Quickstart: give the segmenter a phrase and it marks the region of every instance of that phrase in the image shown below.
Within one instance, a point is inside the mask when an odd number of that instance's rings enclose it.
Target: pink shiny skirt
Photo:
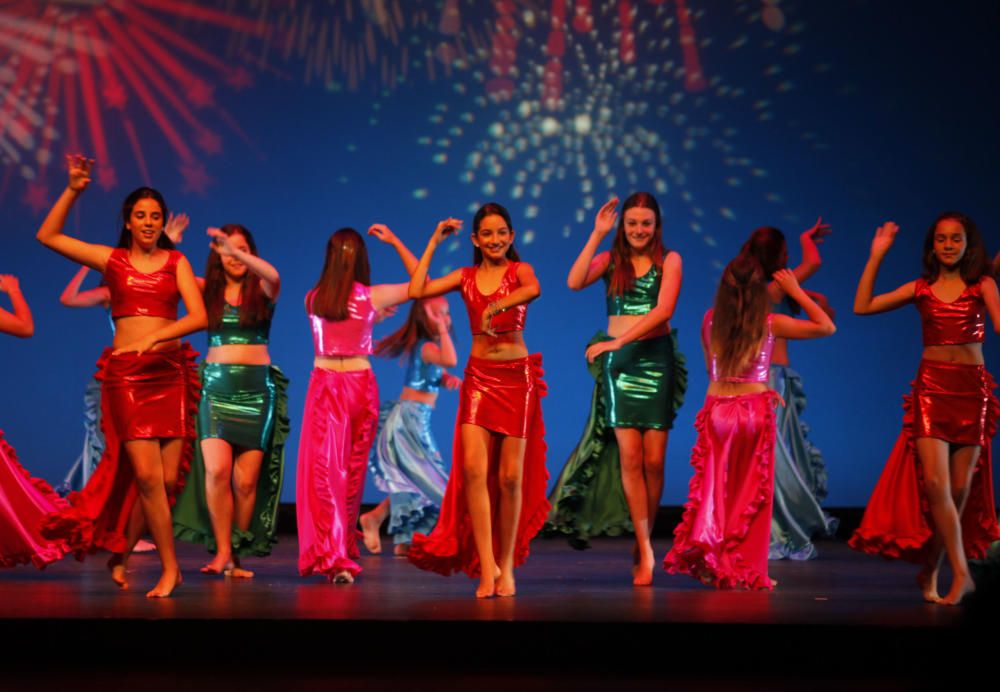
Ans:
[[[102,384],[101,425],[106,441],[105,451],[96,469],[83,489],[68,496],[70,507],[48,515],[42,525],[42,532],[47,538],[66,541],[79,559],[102,548],[117,553],[126,548],[125,530],[137,496],[133,468],[123,447],[127,441],[139,439],[167,439],[180,438],[185,439],[177,485],[170,497],[171,504],[183,488],[193,454],[200,387],[195,361],[198,354],[186,343],[179,347],[168,350],[112,355],[112,349],[106,349],[97,364],[98,370],[95,376]]]
[[[550,508],[546,495],[547,481],[545,432],[540,399],[548,392],[542,376],[541,355],[535,354],[524,358],[500,361],[470,357],[465,370],[453,444],[452,467],[437,524],[429,535],[415,534],[406,558],[419,568],[448,575],[461,570],[472,578],[480,575],[479,556],[474,543],[466,496],[463,467],[464,450],[460,428],[464,424],[478,425],[498,434],[492,437],[489,451],[488,484],[495,555],[499,550],[499,452],[503,436],[526,438],[522,483],[522,502],[515,540],[514,562],[517,567],[528,558],[530,542],[544,524]]]
[[[775,411],[776,395],[771,391],[733,396],[708,396],[696,419],[695,426],[698,434],[691,460],[694,471],[682,520],[674,532],[674,544],[662,562],[668,573],[685,573],[720,589],[771,589],[773,585],[767,574],[774,478]]]
[[[923,488],[923,470],[916,452],[915,440],[921,437],[937,438],[959,445],[976,445],[982,448],[971,482],[968,499],[961,517],[962,539],[968,558],[982,558],[991,543],[1000,539],[994,500],[991,459],[992,439],[997,432],[1000,402],[993,393],[996,384],[984,366],[922,360],[912,387],[912,395],[903,396],[903,426],[867,505],[861,524],[848,542],[851,547],[870,554],[924,564],[934,531],[930,510]]]
[[[378,411],[378,391],[374,373],[370,370],[340,372],[314,368],[310,379],[303,416],[297,467],[296,502],[299,544],[299,571],[302,576],[321,574],[332,580],[339,571],[347,571],[354,575],[360,574],[357,524],[369,453],[377,431]]]

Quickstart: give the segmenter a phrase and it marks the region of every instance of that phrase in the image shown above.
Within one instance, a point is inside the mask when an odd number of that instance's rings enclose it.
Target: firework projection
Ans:
[[[773,117],[774,101],[764,98],[750,99],[745,88],[728,83],[721,75],[706,75],[701,65],[700,46],[712,46],[712,40],[699,40],[693,27],[705,12],[692,10],[687,2],[610,0],[603,2],[551,0],[544,9],[525,8],[508,1],[495,2],[496,18],[489,43],[477,47],[477,67],[455,75],[454,88],[462,98],[439,102],[429,120],[431,131],[417,139],[437,165],[462,165],[461,182],[476,188],[483,197],[521,200],[528,223],[539,214],[539,204],[550,184],[576,184],[579,195],[574,222],[581,224],[611,195],[650,181],[654,192],[688,206],[691,232],[698,234],[709,249],[719,244],[715,236],[704,232],[706,212],[687,183],[696,159],[711,150],[728,172],[721,184],[740,188],[748,178],[764,183],[768,171],[738,151],[740,129],[729,124],[719,105],[745,104],[743,116],[762,121]],[[744,29],[727,47],[736,53],[754,41],[787,57],[799,51],[794,39],[803,27],[792,26],[783,44],[774,38],[785,28],[785,15],[777,0],[758,6],[743,2],[734,6]],[[775,63],[765,69],[776,95],[792,90],[794,83],[779,79],[782,68]],[[736,212],[726,206],[718,208],[718,218],[734,222]],[[781,204],[781,195],[765,190],[762,194],[770,203]],[[536,235],[530,229],[521,235],[522,242],[531,243]],[[418,198],[430,196],[431,190],[419,187],[413,194]],[[811,133],[801,133],[814,146],[821,145]],[[572,228],[566,224],[561,233],[569,237]],[[454,241],[449,248],[456,252],[462,245]],[[720,269],[723,256],[712,261]]]
[[[46,183],[47,173],[63,151],[89,151],[101,162],[96,181],[105,191],[118,186],[122,155],[109,144],[109,133],[123,133],[137,171],[128,173],[150,183],[149,169],[136,123],[149,120],[172,149],[187,192],[203,193],[211,180],[202,159],[222,153],[221,125],[239,133],[239,127],[214,96],[219,82],[234,90],[252,85],[251,72],[203,49],[193,32],[200,27],[216,27],[251,35],[260,34],[260,25],[247,17],[176,0],[64,1],[48,2],[7,2],[0,4],[0,84],[4,93],[0,106],[0,155],[5,166],[3,193],[15,174],[27,182],[24,201],[34,209],[44,208],[50,197]]]

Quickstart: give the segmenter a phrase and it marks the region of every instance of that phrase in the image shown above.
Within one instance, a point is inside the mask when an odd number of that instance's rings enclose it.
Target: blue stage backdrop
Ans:
[[[707,385],[696,332],[724,265],[755,226],[770,224],[786,230],[794,263],[799,233],[821,216],[835,229],[823,247],[824,265],[807,287],[826,293],[837,311],[838,334],[824,341],[792,345],[792,363],[804,376],[812,438],[827,458],[831,506],[864,505],[900,427],[901,400],[921,356],[919,321],[913,308],[861,320],[850,313],[854,290],[876,225],[891,218],[902,228],[877,285],[887,290],[918,275],[924,230],[939,211],[956,207],[978,219],[994,252],[1000,244],[991,224],[1000,218],[996,84],[998,9],[988,2],[730,0],[305,0],[72,2],[63,1],[0,4],[0,239],[0,272],[18,274],[37,321],[34,339],[0,339],[4,376],[0,423],[27,469],[57,483],[81,450],[83,390],[111,333],[103,311],[61,308],[58,294],[77,268],[34,242],[34,231],[65,183],[63,155],[77,150],[97,158],[96,179],[73,212],[67,229],[85,240],[113,244],[120,201],[135,186],[151,183],[194,222],[181,247],[200,273],[209,250],[204,228],[238,221],[254,231],[262,254],[282,272],[283,287],[273,331],[272,357],[289,375],[292,420],[283,499],[293,501],[299,423],[313,352],[302,298],[321,272],[325,239],[338,227],[387,223],[419,255],[437,221],[453,214],[470,222],[477,205],[495,199],[511,209],[521,255],[536,267],[544,292],[528,313],[527,344],[543,354],[550,394],[544,401],[551,475],[557,474],[582,429],[591,390],[583,359],[584,343],[606,322],[600,286],[575,294],[565,288],[566,273],[590,230],[595,211],[610,195],[651,190],[663,205],[665,242],[684,257],[684,281],[673,324],[691,366],[690,388],[669,443],[665,504],[681,504],[686,496],[694,419]],[[375,282],[402,282],[406,274],[390,248],[369,243]],[[457,396],[444,392],[433,424],[442,449],[450,450]],[[437,274],[471,261],[467,230],[435,260]],[[398,395],[402,370],[395,362],[374,362],[383,399]],[[461,302],[451,297],[461,359],[471,343]],[[987,364],[1000,368],[999,337],[987,339]],[[400,325],[402,314],[376,328],[381,336]],[[204,335],[193,336],[196,349],[205,351]],[[364,499],[379,499],[370,483]]]

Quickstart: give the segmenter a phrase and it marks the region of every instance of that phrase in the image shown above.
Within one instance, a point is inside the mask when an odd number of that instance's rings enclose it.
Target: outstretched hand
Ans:
[[[0,292],[8,293],[19,292],[19,281],[17,277],[13,275],[0,275]]]
[[[803,232],[802,236],[810,238],[816,243],[819,244],[823,242],[824,238],[832,232],[830,225],[823,223],[822,218],[818,216],[816,223],[810,228]]]
[[[382,242],[389,244],[392,244],[396,239],[395,234],[384,224],[372,224],[368,230],[368,235],[373,236]]]
[[[441,383],[442,386],[447,389],[452,390],[458,389],[462,383],[462,379],[449,373],[446,372],[442,374]]]
[[[877,228],[876,233],[871,245],[871,254],[880,258],[886,254],[892,245],[899,230],[898,225],[894,222],[888,221]]]
[[[183,239],[183,235],[190,223],[190,219],[187,214],[183,213],[175,215],[170,212],[164,227],[164,233],[175,245],[179,245]]]
[[[614,228],[618,218],[618,214],[616,210],[619,199],[615,196],[602,206],[597,213],[594,224],[594,232],[602,239]]]
[[[69,179],[68,187],[71,189],[78,192],[84,191],[91,181],[91,172],[95,162],[94,160],[79,154],[68,155],[66,157]]]

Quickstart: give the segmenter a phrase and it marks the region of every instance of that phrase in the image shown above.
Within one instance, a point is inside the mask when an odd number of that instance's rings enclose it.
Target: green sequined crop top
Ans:
[[[631,315],[629,316],[644,315],[652,310],[656,306],[661,284],[662,270],[654,264],[644,275],[637,277],[632,288],[619,295],[615,295],[607,291],[614,267],[610,265],[603,278],[605,283],[607,312],[609,316]]]
[[[239,307],[226,302],[223,309],[222,318],[219,325],[216,329],[210,329],[208,333],[208,342],[210,347],[226,345],[266,345],[269,341],[269,334],[273,312],[273,305],[269,311],[269,317],[253,326],[245,327],[240,325]]]

